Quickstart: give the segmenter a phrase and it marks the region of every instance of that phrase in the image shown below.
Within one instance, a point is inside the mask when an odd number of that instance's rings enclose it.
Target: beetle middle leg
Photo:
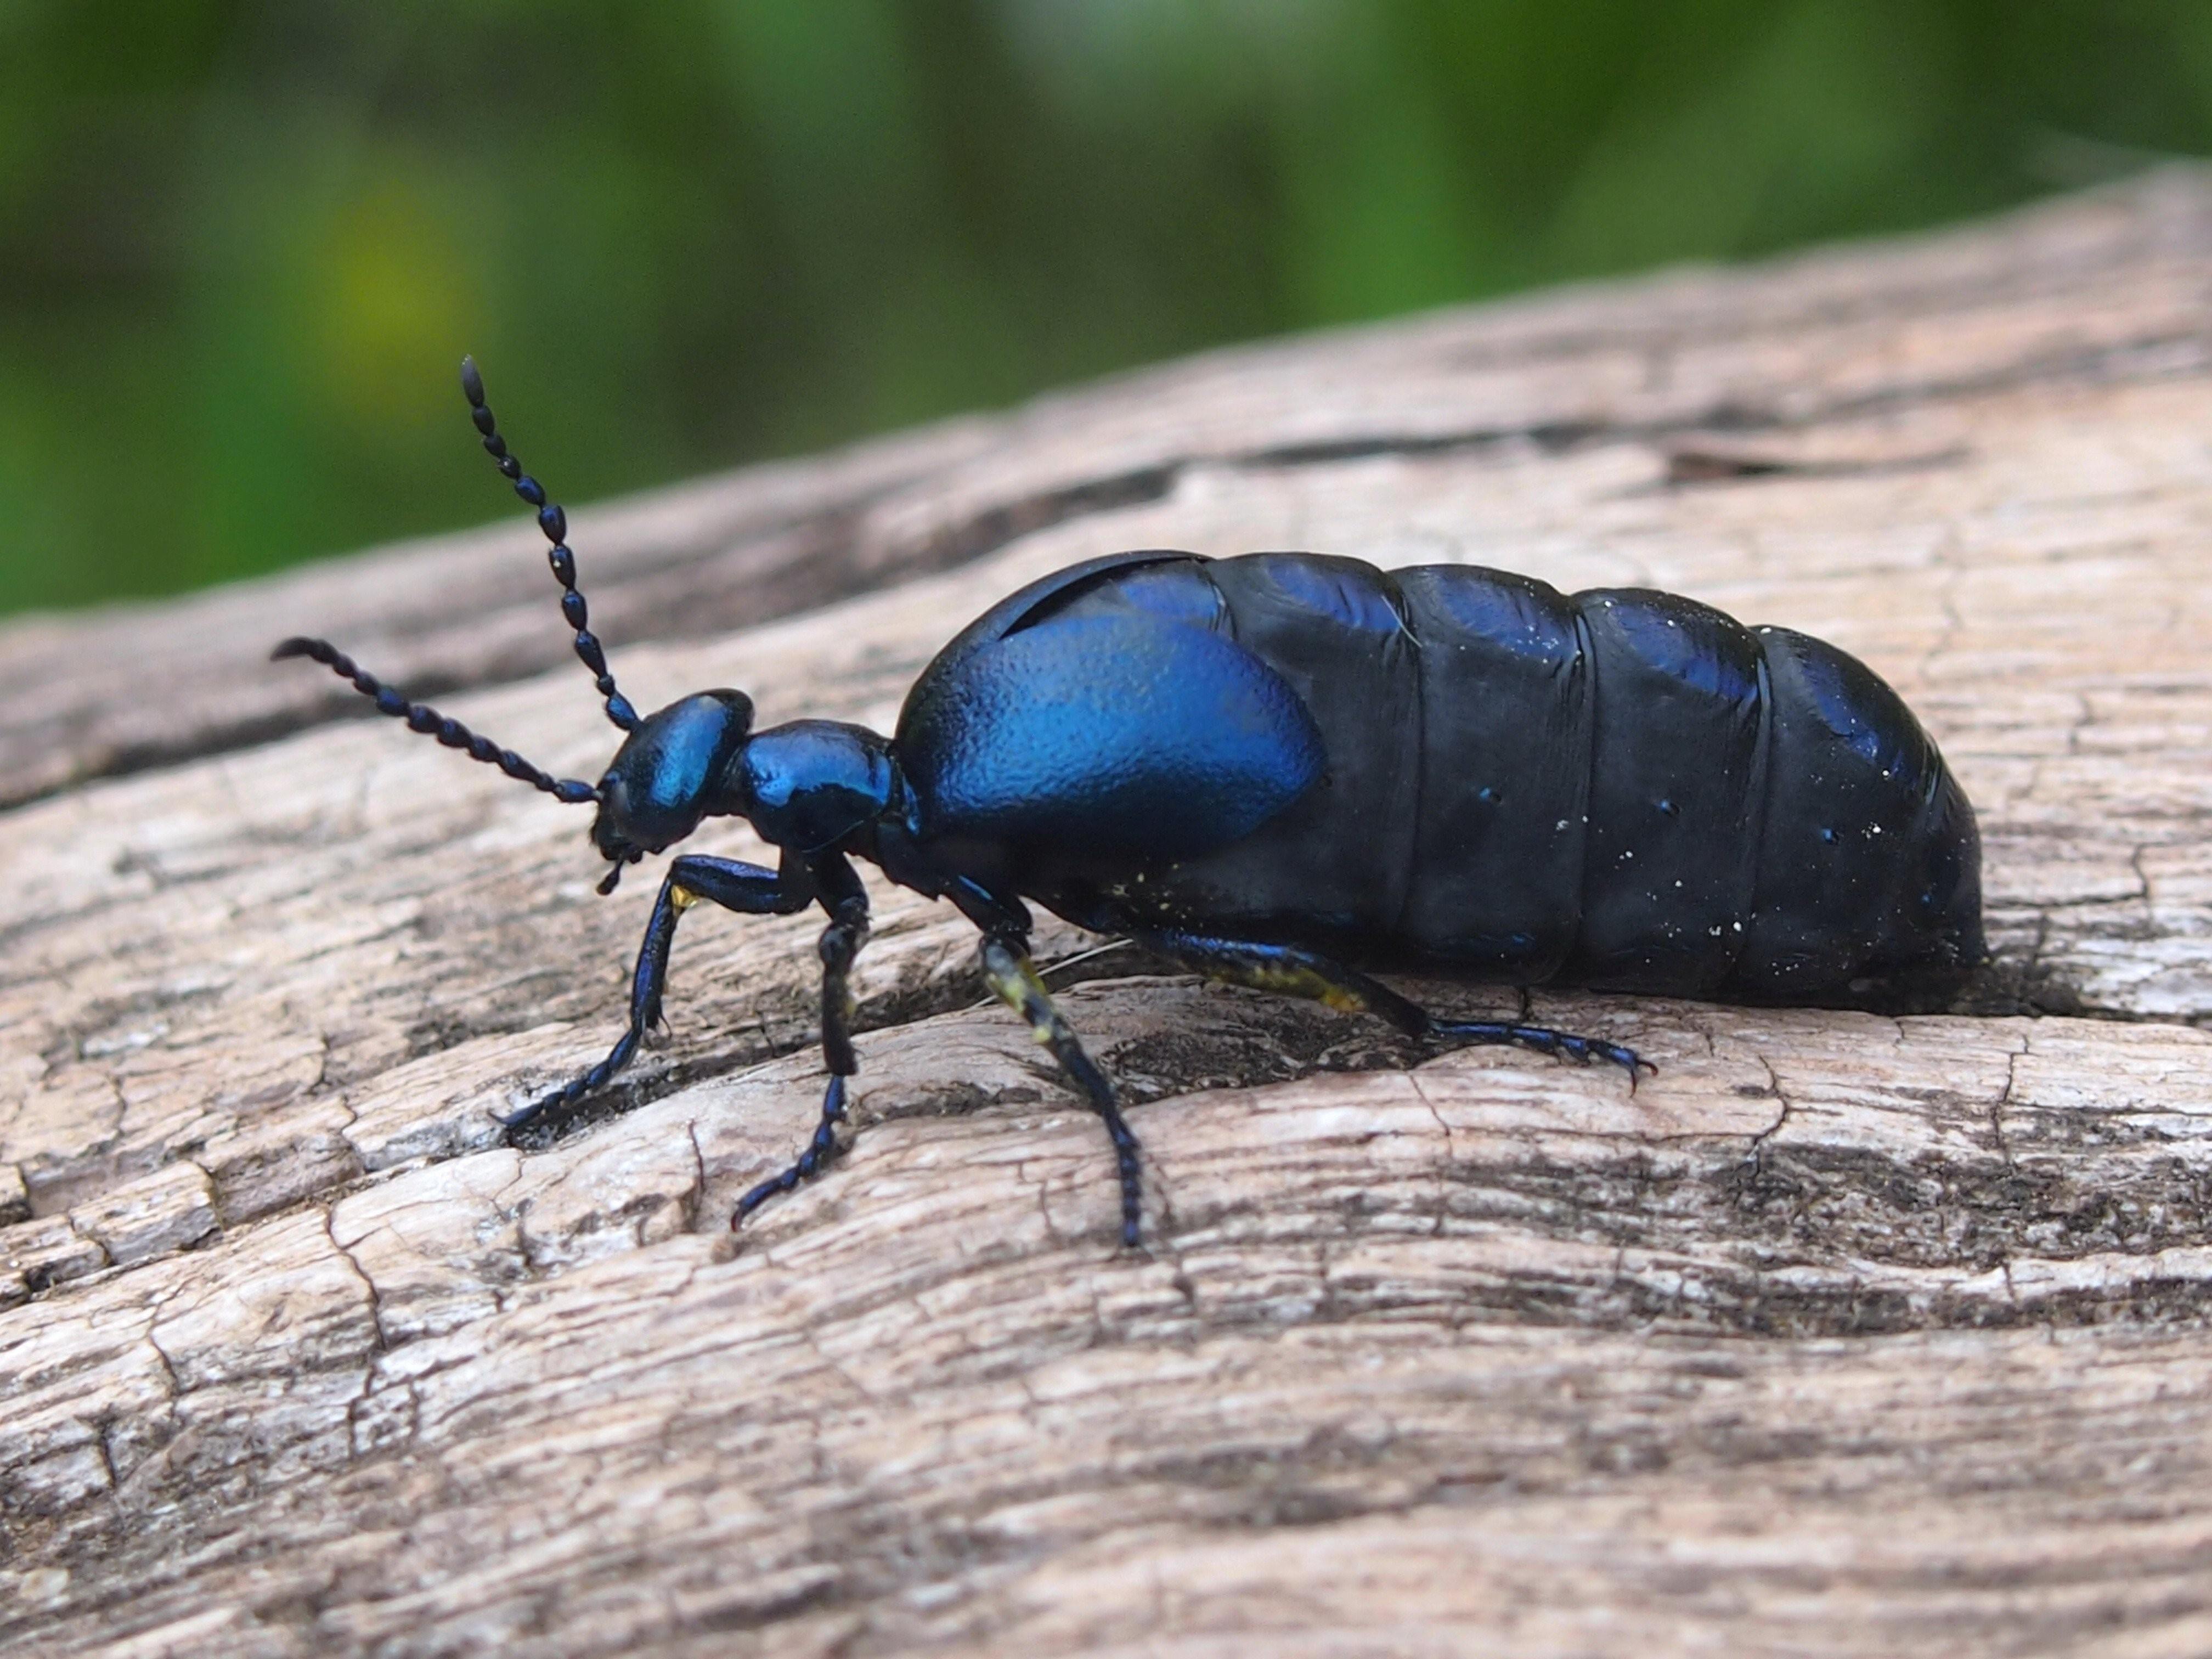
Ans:
[[[1142,1188],[1139,1145],[1121,1112],[1111,1085],[1083,1048],[1080,1041],[1058,1010],[1026,952],[1000,935],[987,933],[980,944],[984,975],[993,991],[1024,1019],[1037,1042],[1049,1048],[1062,1068],[1085,1094],[1103,1121],[1115,1153],[1121,1188],[1123,1245],[1133,1249],[1139,1245]]]
[[[733,1230],[769,1197],[789,1192],[816,1174],[840,1152],[835,1126],[847,1115],[846,1079],[858,1070],[850,1034],[855,1007],[849,988],[849,971],[870,933],[869,911],[864,887],[848,861],[835,855],[817,864],[813,873],[832,919],[819,938],[818,951],[823,968],[821,992],[822,1048],[830,1076],[817,1128],[810,1144],[787,1168],[750,1189],[737,1203],[730,1222]]]
[[[1586,1062],[1600,1060],[1620,1066],[1629,1073],[1632,1090],[1640,1070],[1656,1070],[1629,1048],[1602,1039],[1516,1022],[1443,1020],[1377,981],[1301,947],[1236,940],[1175,931],[1125,930],[1133,941],[1220,981],[1316,1000],[1340,1012],[1369,1013],[1383,1018],[1409,1036],[1475,1044],[1510,1045]]]
[[[690,854],[673,860],[651,915],[633,975],[629,1025],[605,1059],[574,1079],[501,1121],[510,1139],[547,1115],[567,1108],[604,1085],[629,1061],[647,1030],[659,1022],[676,927],[684,911],[703,898],[742,915],[793,915],[816,901],[816,885],[810,872],[787,859],[780,872],[737,860]]]

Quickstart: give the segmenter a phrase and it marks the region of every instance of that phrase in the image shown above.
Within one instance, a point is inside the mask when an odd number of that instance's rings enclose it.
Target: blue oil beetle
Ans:
[[[732,1225],[834,1158],[854,1060],[848,974],[870,930],[857,858],[902,886],[952,902],[980,930],[983,977],[1050,1050],[1103,1121],[1119,1165],[1124,1243],[1139,1240],[1140,1154],[1110,1085],[1056,1007],[1028,955],[1030,903],[1222,980],[1381,1017],[1414,1038],[1509,1045],[1638,1070],[1626,1046],[1526,1024],[1441,1020],[1362,969],[1754,1003],[1933,1006],[1954,995],[1984,956],[1975,817],[1933,744],[1893,690],[1843,651],[1783,628],[1747,629],[1704,604],[1638,588],[1563,594],[1539,580],[1472,566],[1382,570],[1354,559],[1281,551],[1220,559],[1157,550],[1096,557],[1023,587],[970,623],[923,670],[890,738],[858,726],[809,719],[756,732],[744,693],[707,690],[641,718],[616,687],[578,586],[564,514],[506,446],[471,361],[461,380],[484,447],[538,519],[575,647],[623,740],[598,783],[559,779],[374,679],[326,641],[294,637],[273,653],[325,663],[390,715],[566,803],[596,805],[591,832],[612,891],[623,867],[679,843],[708,816],[741,816],[780,854],[775,870],[708,855],[677,856],[662,883],[632,975],[629,1026],[603,1060],[507,1121],[510,1134],[603,1087],[658,1020],[677,922],[702,900],[746,915],[823,909],[821,1040],[829,1079],[817,1133],[790,1167],[744,1194]]]

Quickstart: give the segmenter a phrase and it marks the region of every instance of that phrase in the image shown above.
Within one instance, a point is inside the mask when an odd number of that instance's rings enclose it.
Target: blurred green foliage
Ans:
[[[1672,260],[1741,256],[1813,239],[1921,225],[2212,147],[2212,3],[2102,0],[0,0],[0,611],[170,591],[503,510],[464,424],[453,364],[473,349],[522,450],[571,501],[830,442],[1212,343]]]

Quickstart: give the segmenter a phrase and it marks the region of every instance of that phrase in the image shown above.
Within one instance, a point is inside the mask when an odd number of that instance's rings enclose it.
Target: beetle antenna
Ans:
[[[441,744],[465,752],[471,759],[498,766],[507,775],[528,783],[566,804],[584,804],[599,799],[595,787],[581,781],[557,779],[427,705],[410,702],[398,691],[380,683],[326,641],[295,636],[280,643],[271,653],[271,661],[305,656],[328,666],[374,702],[380,713],[405,720],[410,730],[434,736]]]
[[[587,628],[587,606],[577,586],[574,556],[566,543],[567,522],[563,507],[549,501],[542,484],[523,471],[520,462],[509,450],[488,404],[482,377],[471,357],[464,356],[460,374],[461,384],[483,447],[520,498],[535,510],[538,525],[550,544],[548,557],[551,571],[564,590],[561,603],[563,617],[574,630],[574,652],[594,678],[610,720],[625,732],[635,727],[639,718],[630,702],[620,693],[607,665],[600,641]]]

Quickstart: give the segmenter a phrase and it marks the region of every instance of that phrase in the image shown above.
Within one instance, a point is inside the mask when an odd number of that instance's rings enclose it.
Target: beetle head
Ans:
[[[279,659],[304,655],[332,669],[387,716],[570,805],[597,803],[592,840],[612,866],[599,890],[613,891],[623,866],[684,840],[706,815],[744,811],[732,792],[731,771],[750,732],[753,704],[742,692],[721,689],[690,696],[641,720],[615,683],[598,636],[589,629],[586,601],[578,587],[574,556],[567,544],[567,515],[511,452],[488,406],[482,379],[471,360],[463,360],[461,383],[483,447],[519,496],[531,507],[548,542],[548,565],[562,589],[562,616],[574,632],[574,651],[592,678],[609,720],[627,736],[598,785],[556,777],[456,721],[380,683],[328,641],[306,638],[287,639],[272,653]]]
[[[590,834],[599,852],[614,866],[601,889],[611,891],[624,863],[635,863],[684,839],[711,812],[731,811],[726,783],[731,766],[750,732],[753,707],[746,695],[732,690],[714,690],[689,696],[644,718],[630,731],[597,785],[598,811]]]

